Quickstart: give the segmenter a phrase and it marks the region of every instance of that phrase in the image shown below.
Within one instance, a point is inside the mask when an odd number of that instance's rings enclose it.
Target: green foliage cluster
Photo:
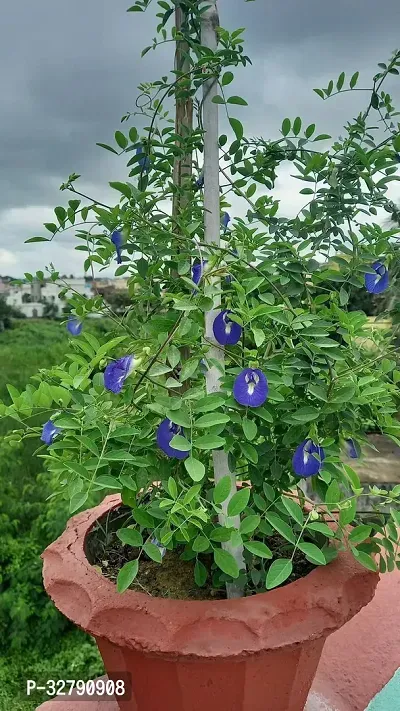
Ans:
[[[0,436],[0,657],[0,711],[12,708],[18,711],[29,711],[46,699],[42,695],[27,699],[24,691],[27,678],[45,678],[52,674],[61,679],[76,673],[76,678],[88,678],[102,673],[102,664],[94,644],[81,632],[71,632],[69,623],[55,608],[43,589],[41,554],[45,547],[62,532],[68,516],[67,507],[53,501],[46,501],[54,489],[49,474],[44,472],[41,460],[33,456],[37,443],[33,439],[22,441],[7,433],[13,421],[7,419],[0,422],[3,432]],[[13,382],[20,387],[37,370],[37,366],[61,361],[67,342],[62,325],[49,322],[24,320],[20,322],[14,321],[13,328],[0,334],[0,356],[2,363],[0,382],[2,397],[9,398],[5,383]],[[36,421],[43,422],[43,414],[36,417]]]

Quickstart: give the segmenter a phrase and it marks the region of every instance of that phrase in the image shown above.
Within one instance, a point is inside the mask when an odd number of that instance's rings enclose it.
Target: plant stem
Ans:
[[[219,171],[218,116],[218,105],[212,101],[217,94],[218,85],[216,77],[211,77],[204,84],[203,104],[204,144],[204,208],[205,244],[220,246],[220,216]],[[213,450],[214,479],[216,484],[224,477],[229,476],[231,480],[231,494],[222,506],[222,512],[219,516],[219,523],[223,526],[232,526],[238,530],[240,525],[240,516],[229,518],[227,514],[228,503],[237,490],[235,473],[230,472],[227,453],[223,450]],[[208,48],[214,53],[217,49],[217,29],[219,22],[216,0],[209,0],[208,5],[202,16],[202,45]],[[217,346],[213,331],[213,323],[218,312],[221,302],[219,294],[214,300],[213,308],[205,314],[205,338],[207,342],[216,345],[211,345],[208,351],[209,358],[220,363],[224,369],[224,350]],[[214,364],[206,373],[206,386],[208,394],[220,391],[220,384],[221,372]],[[240,570],[245,569],[243,554],[243,546],[233,547],[230,541],[222,544],[223,548],[234,557]],[[243,597],[243,587],[235,583],[226,585],[228,598]],[[219,293],[220,291],[220,277],[214,276],[209,279]]]

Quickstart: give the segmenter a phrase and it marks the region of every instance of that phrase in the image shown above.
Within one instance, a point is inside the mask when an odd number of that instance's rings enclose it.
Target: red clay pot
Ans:
[[[95,637],[108,673],[114,676],[123,672],[132,674],[132,698],[128,701],[118,701],[121,711],[302,711],[319,662],[326,638],[344,624],[372,599],[379,576],[361,567],[349,553],[340,553],[337,559],[326,567],[318,567],[305,577],[282,588],[238,600],[185,601],[152,597],[130,590],[120,595],[113,583],[102,576],[88,562],[85,552],[85,539],[97,519],[122,503],[118,494],[106,498],[102,505],[71,518],[65,533],[43,552],[45,588],[59,610],[80,627]]]

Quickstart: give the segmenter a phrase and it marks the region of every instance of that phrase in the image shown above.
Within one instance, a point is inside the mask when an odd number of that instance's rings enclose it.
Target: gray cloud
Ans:
[[[100,199],[109,199],[108,180],[121,178],[125,173],[125,163],[96,147],[96,141],[110,142],[123,113],[133,109],[139,82],[157,78],[171,65],[172,45],[166,46],[140,60],[140,51],[155,35],[154,10],[149,14],[125,13],[130,0],[69,0],[67,4],[56,0],[16,0],[12,3],[0,0],[2,20],[0,31],[1,128],[0,145],[0,273],[11,272],[19,275],[25,270],[39,269],[51,260],[68,271],[80,272],[80,256],[73,251],[73,236],[65,236],[52,245],[23,245],[24,239],[40,232],[41,223],[49,219],[52,206],[65,200],[66,194],[57,193],[60,184],[73,170],[83,175],[83,186]],[[378,61],[384,61],[399,43],[400,7],[398,0],[349,0],[329,2],[286,0],[272,4],[262,0],[246,3],[242,0],[220,0],[221,24],[229,28],[246,27],[247,53],[253,58],[253,67],[238,72],[234,93],[242,93],[250,103],[251,109],[234,111],[247,122],[249,135],[277,136],[283,116],[301,115],[305,122],[316,121],[321,130],[337,134],[345,121],[363,108],[368,97],[360,92],[344,95],[324,104],[312,91],[313,87],[324,86],[344,69],[350,76],[356,69],[361,71],[360,86],[369,85]],[[282,200],[289,203],[292,189],[284,172],[277,188]],[[400,82],[394,79],[386,85],[396,98],[400,99]]]

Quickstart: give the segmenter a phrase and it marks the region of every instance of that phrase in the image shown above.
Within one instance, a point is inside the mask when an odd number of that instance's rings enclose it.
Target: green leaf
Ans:
[[[144,552],[146,553],[149,558],[158,563],[162,563],[162,555],[159,547],[156,545],[152,543],[145,543],[143,547]]]
[[[324,91],[321,89],[313,89],[314,92],[323,99],[324,99],[325,95]]]
[[[222,79],[221,81],[223,86],[225,86],[229,84],[233,81],[234,77],[233,73],[230,71],[228,71],[223,74]]]
[[[315,564],[322,565],[326,565],[326,561],[325,557],[323,553],[315,544],[311,543],[303,542],[298,543],[298,548],[305,554],[307,559],[311,562]]]
[[[215,425],[224,424],[230,421],[230,417],[224,413],[216,412],[211,412],[213,413],[206,414],[201,417],[195,421],[195,426],[199,428],[204,428],[211,427]]]
[[[111,489],[117,491],[121,490],[122,486],[120,482],[117,478],[110,476],[104,475],[97,478],[95,482],[96,486],[106,489]]]
[[[226,574],[230,576],[235,579],[239,577],[239,567],[232,554],[222,549],[214,549],[214,561],[218,568],[219,568]]]
[[[318,532],[321,533],[327,537],[332,538],[336,537],[334,532],[327,524],[320,522],[313,522],[308,524],[307,523],[307,528]]]
[[[136,560],[130,561],[123,566],[119,572],[117,578],[117,592],[122,593],[127,590],[138,574],[139,562],[136,558]]]
[[[190,457],[184,461],[184,465],[188,473],[192,480],[196,482],[200,481],[204,478],[205,474],[205,467],[203,463],[194,457]]]
[[[118,153],[115,149],[108,145],[103,143],[96,143],[96,145],[105,149],[111,152],[116,155],[118,155]]]
[[[114,450],[105,454],[104,455],[104,459],[108,460],[109,461],[130,461],[135,460],[135,458],[131,453],[127,452],[126,452],[121,449],[122,450]]]
[[[237,140],[239,141],[243,138],[244,132],[243,126],[241,122],[238,119],[234,118],[230,118],[229,121],[232,128],[235,134]]]
[[[336,86],[336,87],[338,91],[342,91],[341,90],[344,84],[345,78],[345,74],[343,71],[339,76]]]
[[[354,519],[356,515],[357,507],[357,501],[355,497],[351,501],[347,501],[342,504],[343,508],[341,506],[339,517],[339,524],[342,526],[346,526],[351,523]]]
[[[217,542],[226,542],[230,540],[232,535],[232,530],[221,526],[213,529],[209,536],[210,540]]]
[[[192,547],[193,551],[198,552],[202,552],[206,551],[209,547],[209,542],[205,536],[200,535],[198,536],[197,536],[193,543]]]
[[[296,117],[293,124],[293,132],[296,137],[299,133],[300,133],[302,125],[302,121],[300,117]]]
[[[110,182],[110,187],[122,193],[123,195],[129,199],[132,197],[132,192],[130,186],[124,183],[120,182]]]
[[[84,492],[78,493],[72,496],[70,503],[69,511],[71,514],[74,513],[83,506],[86,502],[88,498],[88,491]]]
[[[343,306],[347,304],[349,300],[349,294],[343,286],[340,289],[339,293],[340,305]]]
[[[218,95],[214,97],[213,96],[212,103],[217,104],[225,104],[224,98],[219,95]]]
[[[191,420],[188,411],[183,408],[179,410],[166,410],[166,417],[174,423],[174,424],[190,429],[191,425]]]
[[[173,499],[177,499],[178,495],[178,491],[176,482],[174,478],[173,477],[169,477],[167,485],[168,491],[170,495]]]
[[[197,438],[193,444],[193,446],[199,449],[205,450],[209,450],[218,449],[223,447],[225,443],[225,439],[216,435],[210,434]]]
[[[191,450],[192,446],[190,442],[184,437],[181,435],[175,435],[172,439],[170,443],[170,446],[174,449],[185,452]]]
[[[252,328],[252,332],[254,337],[255,343],[258,349],[261,345],[262,345],[265,340],[265,334],[263,330],[259,328]]]
[[[301,508],[298,503],[291,498],[282,495],[282,502],[287,510],[290,516],[302,527],[304,520],[303,512]]]
[[[115,134],[115,140],[118,145],[121,149],[125,149],[128,145],[128,140],[124,134],[120,131],[116,131]]]
[[[353,89],[356,85],[359,77],[359,73],[357,70],[352,76],[350,80],[350,88],[352,88]]]
[[[257,541],[249,541],[244,543],[244,547],[251,553],[256,556],[263,558],[268,559],[272,558],[272,553],[270,549],[263,542]]]
[[[315,131],[316,126],[314,125],[316,124],[310,124],[306,129],[305,134],[306,138],[310,138]]]
[[[262,518],[257,514],[254,515],[250,515],[243,519],[240,524],[240,530],[239,528],[241,534],[250,534],[254,532],[258,527]]]
[[[201,561],[197,560],[195,566],[194,573],[194,577],[196,584],[200,587],[204,586],[205,583],[207,579],[208,575],[207,569]]]
[[[247,440],[251,441],[256,437],[257,433],[257,427],[256,423],[252,420],[251,420],[246,417],[244,417],[242,421],[242,427]]]
[[[137,485],[133,478],[130,475],[122,473],[124,474],[120,474],[119,478],[122,485],[124,487],[130,490],[131,491],[136,492],[138,489]]]
[[[247,459],[254,464],[258,464],[258,453],[254,446],[247,442],[239,442],[240,447],[243,453],[246,458]]]
[[[129,545],[135,547],[141,547],[143,544],[143,538],[140,532],[134,529],[130,528],[122,528],[117,531],[117,536],[121,541],[125,545]]]
[[[213,491],[213,500],[215,504],[220,504],[225,501],[228,497],[231,491],[232,482],[230,476],[226,476],[222,477],[215,487]]]
[[[349,542],[355,545],[360,543],[364,541],[369,537],[371,533],[372,527],[367,525],[362,524],[352,529],[352,530],[349,536]]]
[[[353,547],[352,549],[353,555],[360,563],[362,565],[366,568],[372,571],[377,572],[377,567],[376,563],[370,554],[365,553],[367,552],[359,551]]]
[[[336,479],[333,479],[328,488],[325,495],[325,503],[331,507],[331,508],[335,506],[341,499],[341,494],[340,490],[339,485]]]
[[[291,574],[293,569],[293,565],[291,560],[287,559],[276,559],[271,565],[268,570],[266,578],[266,586],[267,590],[272,589],[280,585],[289,578]]]
[[[227,99],[227,103],[230,104],[245,106],[248,106],[248,104],[246,100],[241,97],[237,96],[232,96]]]
[[[278,531],[284,538],[294,545],[295,545],[296,541],[294,534],[292,530],[288,524],[279,517],[276,513],[272,512],[266,512],[265,515],[266,520],[272,525],[274,529]]]
[[[222,397],[211,394],[205,397],[204,397],[197,401],[194,405],[194,412],[207,412],[212,411],[223,405],[224,405],[225,401]]]
[[[294,413],[292,417],[300,422],[308,422],[316,419],[320,416],[320,412],[317,408],[310,406],[301,408]]]
[[[291,129],[291,122],[289,118],[285,118],[282,123],[281,131],[283,135],[283,136],[287,136],[289,133]]]
[[[228,516],[231,517],[239,515],[247,506],[249,501],[250,495],[250,487],[246,487],[239,490],[233,495],[228,504],[227,511]]]
[[[33,237],[26,240],[25,239],[25,243],[44,242],[52,241],[47,238],[46,238],[38,236],[37,237]]]
[[[270,423],[273,423],[273,417],[271,413],[264,407],[258,407],[256,411],[256,415],[257,415],[264,420]]]
[[[377,110],[379,109],[379,97],[377,93],[375,92],[373,92],[371,98],[371,107]]]

